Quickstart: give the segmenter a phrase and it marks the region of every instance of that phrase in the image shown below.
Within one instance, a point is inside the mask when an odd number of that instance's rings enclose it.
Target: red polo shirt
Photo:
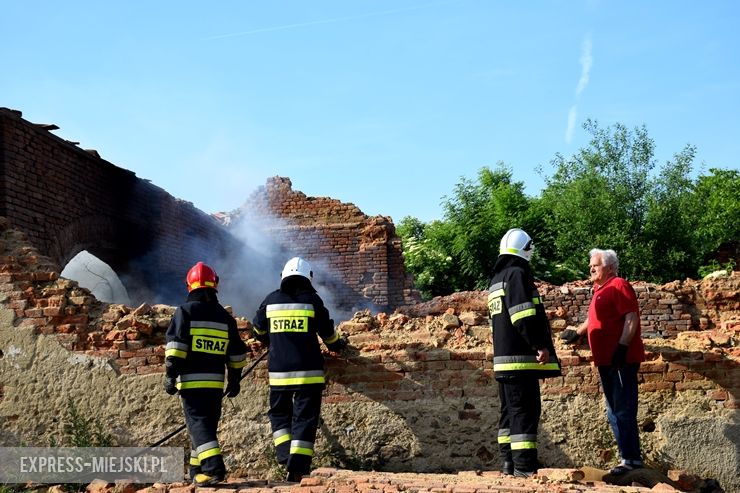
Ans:
[[[595,365],[600,366],[610,365],[612,357],[623,331],[624,325],[624,318],[627,313],[634,312],[638,314],[637,325],[637,330],[629,345],[626,359],[626,363],[638,363],[645,360],[645,354],[641,335],[638,300],[633,287],[624,279],[616,276],[610,278],[601,286],[595,286],[588,313],[588,338]]]

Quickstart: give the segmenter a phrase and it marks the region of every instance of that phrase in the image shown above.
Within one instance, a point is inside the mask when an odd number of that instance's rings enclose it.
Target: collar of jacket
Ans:
[[[218,302],[217,293],[215,289],[209,288],[200,288],[190,292],[187,298],[187,302]]]

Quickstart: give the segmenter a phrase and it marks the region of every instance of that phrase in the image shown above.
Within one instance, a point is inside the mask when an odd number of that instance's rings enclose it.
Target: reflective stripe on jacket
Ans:
[[[297,386],[325,384],[323,357],[317,335],[327,344],[335,343],[339,337],[327,310],[321,299],[312,287],[308,286],[291,293],[277,290],[269,294],[260,306],[253,320],[253,331],[256,338],[271,347],[268,365],[270,387],[275,388],[293,388]]]
[[[559,361],[556,355],[549,324],[540,295],[525,269],[517,265],[510,265],[495,274],[489,289],[488,304],[494,343],[494,373],[497,380],[519,376],[542,378],[560,376],[561,372]],[[546,348],[550,353],[549,361],[541,365],[536,361],[537,349]]]
[[[234,318],[216,301],[189,301],[177,309],[166,332],[166,341],[165,356],[169,364],[177,368],[177,388],[181,390],[200,389],[224,389],[225,372],[227,368],[237,371],[246,364],[247,346],[239,336]]]

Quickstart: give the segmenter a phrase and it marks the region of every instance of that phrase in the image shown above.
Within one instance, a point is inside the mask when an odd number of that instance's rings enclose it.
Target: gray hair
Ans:
[[[597,255],[601,255],[601,261],[603,266],[613,266],[615,274],[618,272],[619,262],[617,254],[614,250],[610,249],[604,250],[596,248],[589,251],[590,259]]]

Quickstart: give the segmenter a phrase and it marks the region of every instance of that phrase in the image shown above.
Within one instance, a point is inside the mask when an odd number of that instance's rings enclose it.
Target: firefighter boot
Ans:
[[[513,462],[509,461],[504,461],[502,467],[502,473],[505,475],[514,475],[514,466]]]
[[[301,483],[300,482],[303,476],[294,472],[290,471],[289,470],[286,479],[287,482],[297,483]]]
[[[200,473],[195,475],[193,483],[196,487],[200,487],[211,486],[219,483],[224,480],[224,476],[220,475],[216,475],[212,476],[204,473]]]

